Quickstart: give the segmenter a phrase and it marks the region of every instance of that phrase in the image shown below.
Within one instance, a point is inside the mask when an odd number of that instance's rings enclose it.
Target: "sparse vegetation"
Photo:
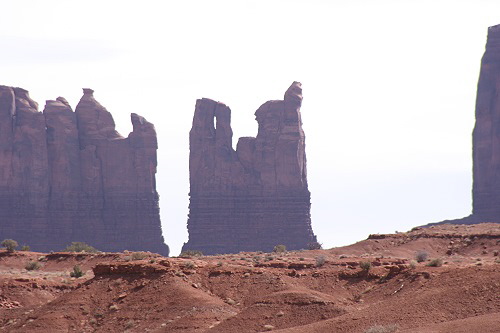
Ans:
[[[25,269],[29,271],[36,270],[40,269],[41,267],[40,263],[36,261],[30,261],[25,265]]]
[[[364,331],[364,333],[392,333],[397,332],[398,328],[399,328],[398,325],[394,324],[390,324],[388,325],[376,325],[371,327]]]
[[[20,250],[23,251],[30,251],[30,246],[26,245],[23,245]]]
[[[187,258],[203,256],[203,253],[201,251],[195,250],[187,250],[185,251],[184,251],[178,256],[182,258]]]
[[[189,261],[190,262],[186,262],[184,266],[187,269],[194,269],[196,266],[193,262]]]
[[[7,252],[14,252],[18,245],[17,241],[16,241],[12,239],[6,239],[1,242],[1,245],[6,248]]]
[[[427,266],[432,267],[441,267],[443,263],[442,259],[438,258],[434,258],[436,259],[432,259],[427,265]]]
[[[372,265],[370,261],[361,261],[360,263],[360,267],[363,271],[368,272],[371,268]]]
[[[273,252],[278,253],[283,253],[287,251],[285,245],[279,244],[281,245],[276,245],[273,250]]]
[[[146,252],[133,252],[131,256],[131,259],[134,260],[140,260],[144,259],[149,256],[148,255]]]
[[[83,242],[72,242],[71,245],[67,246],[64,250],[64,251],[69,252],[78,252],[95,253],[99,252],[98,250],[91,246]]]
[[[316,241],[317,242],[312,242],[308,243],[307,248],[310,250],[317,250],[322,249],[322,244]]]
[[[80,266],[76,265],[75,265],[72,272],[70,272],[70,276],[73,277],[78,278],[82,277],[85,273],[82,270]]]
[[[428,253],[425,251],[418,251],[416,254],[415,258],[417,262],[422,262],[426,261],[428,257]]]
[[[415,260],[411,260],[409,263],[409,265],[411,269],[415,269],[417,266],[417,261]]]
[[[129,329],[133,327],[135,323],[134,322],[133,320],[130,320],[126,322],[125,325],[125,329]]]
[[[323,256],[319,256],[317,257],[316,258],[316,267],[322,267],[326,262],[326,258]]]

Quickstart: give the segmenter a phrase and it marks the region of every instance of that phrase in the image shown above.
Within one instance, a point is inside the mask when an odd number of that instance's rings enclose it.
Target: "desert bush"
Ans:
[[[83,276],[85,274],[80,267],[81,266],[75,265],[72,272],[70,272],[70,276],[72,277],[79,278]]]
[[[140,260],[144,259],[149,256],[148,255],[146,252],[133,252],[131,255],[131,259],[134,260]]]
[[[360,268],[364,271],[368,272],[371,268],[371,266],[372,266],[370,261],[361,261],[360,264]]]
[[[316,241],[317,242],[311,242],[307,244],[308,251],[309,250],[315,250],[322,249],[322,244]]]
[[[418,251],[416,254],[415,258],[417,261],[418,262],[422,262],[426,261],[428,257],[428,253],[425,251]]]
[[[415,269],[417,266],[417,261],[413,260],[412,259],[409,263],[409,265],[411,269]]]
[[[25,269],[29,271],[36,270],[40,269],[41,266],[39,262],[35,261],[30,261],[25,265]]]
[[[14,252],[18,245],[17,241],[16,241],[12,239],[6,239],[1,242],[1,245],[6,248],[7,252]]]
[[[366,332],[363,333],[392,333],[397,332],[398,328],[399,328],[398,325],[394,324],[389,324],[391,325],[376,325],[371,327],[364,331]]]
[[[317,257],[316,258],[316,267],[322,267],[326,262],[326,258],[323,256],[319,256]]]
[[[133,320],[130,320],[126,322],[125,325],[125,329],[129,329],[133,327],[135,323]]]
[[[23,245],[20,250],[23,251],[30,251],[30,246],[26,245]]]
[[[69,252],[80,252],[95,253],[99,252],[98,250],[91,246],[83,242],[72,242],[71,245],[67,246],[64,250],[64,251]]]
[[[187,258],[199,256],[203,256],[203,253],[201,251],[195,250],[188,250],[184,251],[178,256],[182,258]]]
[[[281,244],[280,245],[276,245],[273,250],[273,252],[277,253],[281,253],[286,252],[286,246]]]
[[[193,262],[189,261],[190,262],[185,262],[187,263],[183,266],[187,269],[194,269],[196,266]]]
[[[438,258],[434,258],[436,259],[432,259],[427,265],[427,266],[434,267],[438,267],[442,266],[443,262],[442,259]]]

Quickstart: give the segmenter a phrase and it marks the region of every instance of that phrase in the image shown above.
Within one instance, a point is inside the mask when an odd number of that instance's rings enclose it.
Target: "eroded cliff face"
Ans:
[[[138,115],[132,113],[133,132],[125,139],[116,132],[112,115],[95,100],[91,89],[84,89],[84,94],[74,112],[63,97],[47,101],[43,113],[38,111],[38,106],[24,89],[0,86],[0,239],[12,238],[36,251],[61,250],[72,241],[83,241],[103,251],[146,250],[168,255],[168,248],[164,243],[161,231],[158,200],[155,183],[157,142],[154,126]]]
[[[310,194],[307,183],[305,140],[300,113],[302,98],[301,84],[295,81],[286,92],[284,100],[270,101],[263,104],[255,113],[259,127],[257,137],[244,137],[239,139],[236,150],[232,148],[231,110],[224,104],[206,98],[197,100],[190,137],[190,208],[188,224],[189,240],[184,246],[182,250],[201,250],[204,254],[229,253],[244,251],[271,251],[275,245],[284,244],[289,249],[306,249],[309,243],[317,241],[311,228],[310,207]]]
[[[476,100],[476,122],[473,134],[473,215],[485,222],[491,221],[500,222],[500,25],[489,27],[486,50],[482,60]]]

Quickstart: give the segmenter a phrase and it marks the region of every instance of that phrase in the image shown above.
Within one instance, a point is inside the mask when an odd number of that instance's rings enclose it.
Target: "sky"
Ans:
[[[3,2],[0,14],[0,84],[26,88],[43,109],[46,100],[63,96],[75,107],[82,95],[82,88],[92,88],[96,99],[112,113],[119,132],[126,137],[131,130],[130,113],[138,113],[155,125],[159,140],[157,186],[159,192],[163,235],[174,256],[188,238],[187,228],[189,181],[189,135],[196,99],[206,97],[223,102],[232,109],[233,147],[240,136],[256,136],[258,127],[253,112],[267,100],[280,99],[293,81],[301,81],[304,98],[301,111],[306,140],[306,150],[313,230],[325,248],[346,245],[366,238],[369,234],[405,231],[417,225],[470,215],[471,209],[472,163],[472,135],[477,80],[489,26],[500,24],[500,2],[483,0],[382,1],[374,0],[287,0],[119,1],[18,0]]]

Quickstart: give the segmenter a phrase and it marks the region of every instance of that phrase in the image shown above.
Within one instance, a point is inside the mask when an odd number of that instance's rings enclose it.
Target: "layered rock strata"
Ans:
[[[159,208],[155,182],[157,141],[154,126],[136,114],[131,115],[133,130],[126,139],[116,132],[112,115],[95,100],[91,89],[84,89],[84,94],[74,111],[63,97],[47,101],[43,113],[38,111],[38,106],[24,89],[0,86],[0,239],[12,238],[36,251],[60,250],[73,241],[85,242],[103,251],[146,250],[168,255],[168,248],[164,243],[161,231]]]
[[[300,109],[302,101],[301,83],[294,82],[286,92],[283,100],[269,101],[263,104],[255,113],[259,127],[257,137],[243,137],[238,140],[236,151],[232,147],[231,110],[226,105],[204,98],[197,101],[190,136],[190,206],[188,223],[189,241],[184,244],[183,250],[201,250],[204,254],[227,253],[234,253],[242,251],[271,251],[276,244],[283,244],[289,249],[303,249],[316,240],[311,227],[310,206],[310,193],[308,189],[306,169],[305,138],[302,128]]]
[[[485,222],[500,222],[500,25],[489,27],[485,53],[482,58],[477,91],[475,116],[476,120],[473,132],[473,187],[472,192],[473,210],[471,215],[461,219],[447,220],[433,224],[447,223],[464,224],[471,224]]]
[[[500,222],[500,25],[489,27],[486,49],[482,59],[477,91],[476,110],[476,122],[473,132],[473,215],[482,220]]]

